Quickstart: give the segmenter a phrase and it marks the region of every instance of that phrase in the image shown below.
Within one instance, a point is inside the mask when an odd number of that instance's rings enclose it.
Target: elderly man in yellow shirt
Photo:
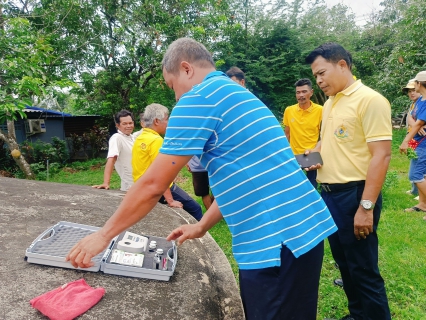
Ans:
[[[163,143],[163,139],[160,135],[164,135],[168,124],[169,111],[165,106],[153,103],[147,106],[143,114],[143,119],[141,119],[145,126],[142,132],[134,142],[132,152],[132,158],[133,180],[135,182],[142,176],[155,160]],[[184,209],[198,221],[203,217],[201,206],[184,191],[173,182],[158,201],[171,207],[179,207]],[[161,176],[161,171],[157,173]]]
[[[299,80],[295,83],[297,104],[287,107],[284,112],[283,123],[285,126],[285,134],[295,155],[300,154],[315,147],[319,139],[320,130],[322,118],[322,106],[314,103],[310,100],[313,94],[312,83],[309,79],[304,78]],[[316,178],[317,174],[316,170],[307,171],[307,177],[314,187],[317,188],[317,183]]]

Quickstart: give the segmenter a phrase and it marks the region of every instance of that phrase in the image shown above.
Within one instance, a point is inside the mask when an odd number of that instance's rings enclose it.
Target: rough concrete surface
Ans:
[[[0,319],[47,319],[39,312],[30,306],[29,301],[33,298],[69,282],[84,278],[91,287],[105,287],[106,293],[100,302],[78,318],[79,319],[215,319],[244,319],[238,287],[229,264],[224,254],[209,234],[200,239],[188,241],[178,248],[178,259],[175,272],[169,282],[111,275],[102,273],[52,267],[28,263],[24,261],[25,251],[36,237],[48,228],[60,221],[65,221],[100,227],[113,213],[121,201],[124,194],[118,191],[92,189],[91,187],[15,179],[0,177],[0,297]],[[181,209],[173,210],[159,203],[147,217],[128,230],[134,233],[165,237],[176,227],[187,222],[194,223],[195,219]]]

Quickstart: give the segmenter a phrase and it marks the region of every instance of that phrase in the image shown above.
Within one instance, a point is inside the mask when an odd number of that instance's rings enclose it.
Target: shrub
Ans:
[[[0,140],[0,171],[7,173],[15,177],[15,173],[20,170],[16,163],[13,159],[11,155],[9,150],[4,142],[5,141]]]
[[[68,140],[69,149],[71,150],[71,158],[74,158],[77,154],[79,152],[83,151],[85,155],[86,159],[95,158],[99,156],[100,151],[107,149],[108,145],[107,143],[108,139],[108,131],[106,128],[97,126],[95,125],[93,128],[83,134],[84,135],[71,134]]]
[[[30,165],[33,172],[36,176],[38,181],[39,180],[48,180],[48,175],[50,176],[49,177],[60,172],[60,171],[63,166],[59,163],[55,162],[47,164],[47,160],[46,163],[34,163]]]
[[[83,146],[83,137],[73,133],[73,135],[72,133],[68,139],[67,137],[68,148],[70,151],[70,157],[71,159],[74,158],[79,151],[82,150]]]
[[[25,140],[21,145],[21,150],[35,175],[36,175],[38,180],[47,180],[47,171],[52,174],[58,172],[66,163],[69,159],[69,154],[67,149],[66,142],[56,137],[52,137],[52,143],[49,143],[38,140],[34,143]]]
[[[69,160],[69,154],[66,142],[65,141],[60,139],[57,137],[53,137],[52,140],[52,145],[55,150],[56,148],[56,154],[55,162],[58,162],[64,164]]]
[[[51,143],[45,142],[38,140],[34,143],[27,141],[22,142],[22,150],[27,160],[31,164],[38,163],[42,163],[48,160],[56,160],[56,154],[57,150],[53,147]]]
[[[85,140],[86,142],[87,140],[87,145],[90,146],[91,152],[91,158],[97,158],[101,150],[105,150],[108,146],[107,147],[108,129],[97,126],[94,126],[91,130],[83,135]]]

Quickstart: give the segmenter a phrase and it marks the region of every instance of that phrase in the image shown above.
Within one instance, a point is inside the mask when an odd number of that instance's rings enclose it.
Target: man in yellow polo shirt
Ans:
[[[160,136],[165,134],[166,129],[168,122],[169,112],[167,108],[159,104],[149,104],[146,108],[143,114],[143,119],[141,119],[145,126],[142,132],[137,138],[134,143],[132,151],[132,161],[133,179],[135,183],[147,170],[157,156],[163,143],[163,138]],[[167,204],[171,207],[178,207],[182,208],[194,217],[198,222],[202,217],[202,211],[201,206],[184,191],[173,182],[160,199],[159,202]]]
[[[313,50],[305,59],[311,66],[312,71],[318,85],[329,98],[323,106],[323,121],[321,131],[321,139],[313,150],[321,153],[323,164],[314,166],[318,171],[318,180],[321,184],[323,198],[327,205],[338,228],[337,232],[328,237],[329,242],[334,259],[339,266],[348,302],[349,315],[341,319],[349,320],[374,319],[390,320],[391,318],[384,282],[378,267],[378,240],[377,229],[380,218],[382,203],[381,189],[385,178],[391,156],[392,129],[390,104],[382,95],[352,77],[352,55],[337,43],[326,43]]]
[[[310,100],[313,94],[312,84],[310,80],[305,78],[299,80],[295,83],[297,104],[287,107],[284,112],[283,123],[285,126],[285,134],[295,155],[302,154],[306,151],[314,148],[318,141],[322,118],[322,106],[314,103]],[[307,177],[314,187],[317,188],[316,174],[317,176],[317,170],[307,171]]]

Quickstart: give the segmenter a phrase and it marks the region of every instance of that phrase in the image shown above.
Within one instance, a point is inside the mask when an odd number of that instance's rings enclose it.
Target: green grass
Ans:
[[[425,230],[426,226],[422,213],[406,213],[402,210],[416,204],[412,196],[406,195],[405,191],[411,189],[407,176],[409,161],[407,156],[399,154],[398,147],[405,134],[404,130],[394,131],[394,137],[391,162],[383,192],[384,205],[378,231],[380,243],[379,252],[379,266],[386,283],[386,287],[393,319],[426,319],[426,265],[425,261],[426,253],[426,234]],[[342,317],[348,313],[346,305],[346,298],[342,289],[333,285],[333,280],[339,277],[339,272],[335,267],[328,243],[326,243],[323,267],[320,282],[318,310],[318,319]],[[105,159],[99,159],[88,163],[73,164],[72,168],[68,168],[53,176],[49,181],[86,185],[100,184],[103,180],[103,172]],[[238,268],[232,255],[231,238],[226,222],[222,221],[209,231],[227,257],[238,280]],[[193,196],[193,191],[190,174],[184,167],[178,177],[176,182],[202,205],[201,198]],[[114,173],[112,179],[111,188],[119,189],[119,177]]]
[[[62,169],[59,173],[52,175],[49,179],[50,182],[66,183],[70,184],[83,185],[99,185],[103,183],[103,176],[104,168],[106,161],[105,159],[94,159],[86,162],[82,162],[78,161],[70,164],[66,167]],[[120,189],[120,179],[118,175],[114,169],[110,182],[110,189]]]

